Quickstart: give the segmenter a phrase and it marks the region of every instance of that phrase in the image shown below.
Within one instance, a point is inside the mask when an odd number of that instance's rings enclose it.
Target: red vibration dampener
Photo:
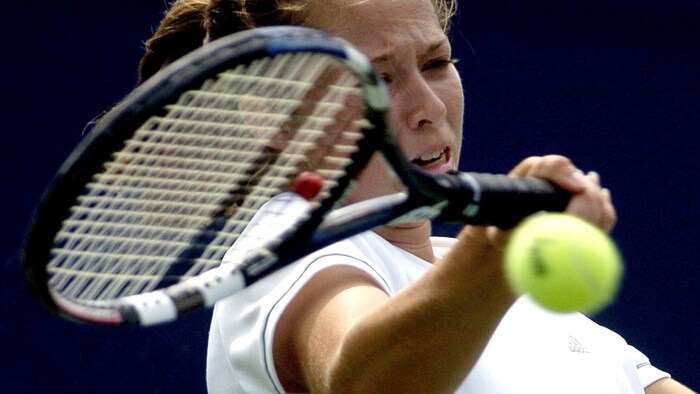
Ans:
[[[320,193],[323,188],[323,178],[315,172],[305,171],[298,174],[292,185],[293,191],[308,201],[312,200],[314,198]]]

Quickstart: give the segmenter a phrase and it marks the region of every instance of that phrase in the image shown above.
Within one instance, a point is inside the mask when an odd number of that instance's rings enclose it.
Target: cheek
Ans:
[[[446,119],[455,136],[456,154],[459,154],[459,150],[461,147],[463,132],[464,108],[465,104],[463,91],[461,82],[457,76],[454,81],[446,86],[442,93],[443,101],[445,104],[447,110]]]
[[[461,80],[457,71],[453,67],[452,77],[445,81],[445,85],[441,86],[443,101],[447,109],[447,117],[450,124],[461,132],[464,113],[464,95]]]
[[[400,120],[402,116],[401,113],[403,106],[403,101],[400,95],[390,91],[390,96],[388,118],[390,130],[393,135],[396,136],[396,131],[400,129]]]
[[[463,135],[464,113],[464,99],[460,89],[460,94],[456,97],[452,108],[448,107],[447,120],[453,130],[455,134],[455,142],[461,148],[462,139]]]

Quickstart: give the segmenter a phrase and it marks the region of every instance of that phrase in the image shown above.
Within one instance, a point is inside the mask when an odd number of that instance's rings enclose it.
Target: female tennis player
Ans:
[[[465,227],[455,239],[431,237],[431,223],[421,220],[411,224],[384,228],[348,239],[309,256],[241,293],[219,302],[215,307],[209,341],[207,379],[210,392],[336,392],[592,393],[688,393],[693,392],[650,364],[649,360],[617,334],[578,314],[555,314],[542,309],[526,297],[517,297],[507,286],[502,271],[503,245],[509,233],[495,228]],[[390,122],[405,157],[426,171],[439,174],[457,169],[462,141],[463,92],[446,33],[457,2],[449,0],[212,0],[176,0],[148,47],[141,69],[142,79],[191,48],[240,30],[276,24],[301,25],[320,29],[348,40],[366,54],[388,85],[391,96]],[[608,190],[602,187],[596,172],[585,173],[563,156],[529,157],[514,168],[510,175],[537,177],[551,181],[574,195],[565,212],[583,218],[609,232],[617,218]],[[350,200],[358,201],[392,191],[393,186],[382,172],[369,170],[362,174]]]

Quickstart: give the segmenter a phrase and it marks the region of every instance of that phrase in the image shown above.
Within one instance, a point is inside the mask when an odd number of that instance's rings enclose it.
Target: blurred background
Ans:
[[[557,153],[569,156],[581,169],[598,171],[613,194],[620,220],[613,233],[628,264],[623,288],[616,303],[594,319],[616,331],[649,356],[654,364],[695,389],[700,389],[700,345],[696,312],[700,309],[699,225],[700,145],[700,43],[700,3],[696,0],[603,0],[569,1],[463,0],[452,34],[467,97],[462,170],[505,173],[525,156]],[[27,224],[43,190],[67,155],[82,137],[87,123],[128,93],[136,82],[136,67],[145,42],[165,10],[165,0],[106,0],[91,2],[2,2],[0,30],[3,55],[0,75],[3,91],[0,119],[0,159],[5,180],[0,197],[2,232],[0,239],[0,339],[0,393],[127,392],[142,393],[205,392],[204,371],[209,312],[201,312],[170,325],[146,329],[92,327],[65,321],[46,312],[29,295],[20,269],[19,250]]]

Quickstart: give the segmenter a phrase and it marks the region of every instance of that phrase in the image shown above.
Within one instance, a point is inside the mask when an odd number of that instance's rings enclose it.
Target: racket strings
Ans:
[[[286,148],[287,154],[281,155],[273,154],[274,162],[268,162],[260,168],[261,173],[253,176],[251,182],[255,182],[253,196],[267,188],[278,179],[283,178],[288,179],[304,170],[314,170],[326,180],[325,187],[319,198],[326,197],[329,189],[335,185],[334,179],[344,174],[343,168],[351,161],[347,152],[353,152],[355,148],[343,151],[343,155],[340,159],[338,153],[332,154],[328,151],[339,144],[338,139],[329,137],[352,132],[351,143],[353,147],[361,136],[359,128],[346,127],[342,129],[332,127],[338,123],[339,114],[345,107],[342,96],[334,91],[341,90],[358,94],[357,90],[340,89],[341,87],[357,85],[356,77],[343,79],[345,86],[339,85],[343,73],[335,66],[326,61],[308,60],[312,57],[307,54],[304,60],[291,67],[288,62],[281,62],[279,68],[273,68],[272,72],[276,77],[280,76],[281,69],[289,70],[291,75],[284,78],[292,78],[291,84],[286,81],[285,85],[294,85],[304,91],[302,98],[291,106],[286,106],[284,110],[287,117],[269,142],[268,148],[273,151]],[[230,220],[213,243],[230,246],[240,235],[232,238],[228,235],[236,230],[236,223]],[[281,190],[274,193],[264,193],[264,203]],[[279,92],[273,91],[272,103],[276,103]],[[255,204],[256,213],[263,204]],[[265,233],[265,239],[269,240],[271,233]],[[214,257],[211,252],[205,257]],[[331,165],[322,164],[327,160]],[[308,64],[314,65],[309,69]],[[279,107],[272,110],[278,111]],[[221,256],[216,256],[219,261]]]
[[[357,78],[328,56],[315,54],[292,54],[257,60],[246,66],[238,66],[206,81],[200,88],[182,94],[176,103],[166,106],[162,115],[152,117],[142,125],[87,186],[57,235],[49,268],[51,290],[62,299],[97,305],[124,296],[153,290],[218,266],[223,256],[260,208],[274,196],[289,189],[290,182],[303,170],[313,169],[325,180],[320,199],[327,195],[350,161],[358,140],[362,138],[363,114],[361,95]]]

